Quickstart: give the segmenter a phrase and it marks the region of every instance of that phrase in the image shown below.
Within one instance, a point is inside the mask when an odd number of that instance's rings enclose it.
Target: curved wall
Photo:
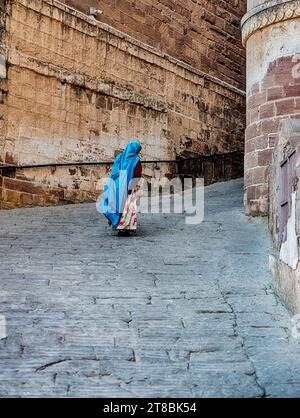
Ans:
[[[256,215],[269,213],[269,184],[272,179],[269,178],[269,171],[274,147],[279,138],[282,121],[286,119],[300,119],[300,0],[274,0],[270,1],[252,0],[248,2],[248,13],[242,20],[243,36],[243,41],[247,49],[247,121],[245,151],[245,205],[247,214]]]

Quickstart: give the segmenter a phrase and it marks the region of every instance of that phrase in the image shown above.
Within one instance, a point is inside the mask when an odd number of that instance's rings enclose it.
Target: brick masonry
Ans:
[[[300,211],[299,199],[300,119],[300,0],[275,0],[271,1],[251,0],[248,3],[248,13],[242,20],[244,42],[247,48],[247,120],[245,154],[245,208],[248,215],[268,215],[270,228],[273,236],[274,248],[273,255],[269,258],[276,290],[292,313],[300,314],[300,231],[299,227]]]
[[[12,0],[7,4],[6,33],[5,47],[8,72],[3,84],[3,105],[5,114],[0,152],[0,161],[5,164],[33,164],[109,160],[113,158],[115,150],[135,138],[143,144],[142,159],[173,159],[181,155],[215,154],[243,149],[244,111],[244,96],[242,91],[220,79],[205,73],[106,25],[91,19],[83,14],[53,0]],[[30,206],[95,200],[97,193],[97,180],[107,173],[108,167],[101,169],[65,168],[24,171],[18,170],[2,180],[2,207]],[[153,175],[152,167],[145,167],[145,175]]]
[[[289,1],[275,0],[271,2],[269,1],[256,0],[248,2],[248,13],[243,19],[243,37],[247,52],[247,123],[245,147],[245,207],[248,215],[268,215],[270,207],[270,184],[273,180],[269,174],[274,146],[278,138],[281,121],[287,119],[300,119],[300,50],[298,41],[300,34],[300,17],[298,12],[300,4],[299,0]]]
[[[295,67],[294,57],[285,57],[277,60],[270,65],[267,74],[262,82],[253,85],[247,99],[247,123],[245,149],[245,180],[246,200],[245,198],[246,209],[249,214],[267,214],[269,211],[269,180],[269,170],[272,158],[275,143],[278,140],[281,122],[286,119],[300,119],[300,78],[293,77],[293,70]]]
[[[63,2],[72,6],[86,13],[90,12],[90,6],[102,10],[103,14],[97,17],[100,21],[112,26],[189,64],[193,66],[216,76],[242,89],[245,87],[245,53],[241,43],[240,26],[240,19],[247,9],[244,0],[162,0],[64,0]]]
[[[6,33],[4,29],[5,25],[5,17],[6,3],[4,0],[0,0],[0,61],[0,163],[1,161],[1,155],[3,155],[5,144],[5,118],[6,108],[5,106],[6,88],[5,82],[6,74],[5,46],[4,48],[5,41],[5,35]],[[2,184],[3,182],[2,173],[0,170],[0,206],[1,208],[2,196]]]

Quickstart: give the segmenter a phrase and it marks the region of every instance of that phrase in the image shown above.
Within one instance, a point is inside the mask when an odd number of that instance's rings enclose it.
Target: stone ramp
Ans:
[[[129,238],[118,238],[113,234],[103,218],[96,215],[94,205],[79,205],[49,208],[26,209],[0,212],[0,267],[1,299],[0,316],[5,317],[7,338],[0,340],[0,395],[31,397],[155,397],[257,397],[300,396],[299,372],[300,360],[300,346],[290,335],[291,319],[273,292],[268,265],[271,244],[264,220],[246,218],[243,213],[241,180],[206,187],[206,219],[201,225],[187,226],[182,215],[142,215],[138,236]]]

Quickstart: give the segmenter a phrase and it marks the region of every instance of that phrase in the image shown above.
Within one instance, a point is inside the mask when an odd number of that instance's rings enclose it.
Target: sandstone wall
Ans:
[[[290,310],[294,313],[300,313],[300,202],[299,198],[300,156],[300,0],[248,0],[248,13],[243,20],[243,39],[247,49],[247,122],[245,152],[245,204],[246,212],[251,215],[268,215],[274,242],[274,256],[270,257],[270,266],[273,273],[274,283],[279,294]]]
[[[5,33],[6,15],[6,0],[0,0],[0,165],[3,158],[5,144],[6,130],[6,126],[5,122],[6,118],[6,108],[5,104],[6,92],[6,78],[7,70],[6,72],[5,43],[5,39],[6,31]],[[2,187],[3,179],[1,169],[0,172],[0,206],[1,208],[2,194]]]
[[[270,265],[273,275],[275,287],[289,309],[295,314],[300,314],[300,120],[295,120],[287,119],[281,122],[278,141],[276,141],[271,167],[271,173],[273,181],[270,185],[270,225],[277,254],[275,257],[271,257],[271,261]],[[287,203],[283,205],[287,198]]]
[[[268,2],[270,0],[248,0],[247,3],[247,10],[250,11],[256,8],[257,7],[262,6],[263,4]]]
[[[287,118],[300,119],[300,73],[299,69],[300,53],[300,4],[299,0],[293,1],[273,0],[269,1],[248,2],[253,6],[262,6],[258,9],[250,10],[243,23],[244,42],[247,48],[247,122],[245,152],[245,206],[247,214],[256,215],[261,214],[265,215],[269,213],[269,182],[273,180],[269,176],[269,169],[275,142],[278,138],[279,127],[282,120]]]
[[[150,47],[53,0],[12,0],[8,3],[6,25],[6,55],[8,71],[6,81],[4,143],[0,157],[1,163],[21,165],[78,161],[112,160],[115,149],[133,139],[141,140],[143,147],[142,159],[173,159],[180,155],[213,154],[243,149],[244,109],[244,99],[243,92],[219,79],[212,77]],[[96,180],[107,172],[107,168],[76,168],[68,168],[18,171],[6,174],[2,181],[2,207],[39,205],[92,200],[96,197]],[[149,166],[145,173],[153,174]]]
[[[245,84],[245,52],[241,43],[240,28],[240,20],[246,10],[246,2],[242,0],[142,0],[64,0],[64,2],[88,14],[91,6],[102,10],[104,14],[97,16],[99,20],[112,26],[189,64],[193,66],[216,76],[243,89]]]

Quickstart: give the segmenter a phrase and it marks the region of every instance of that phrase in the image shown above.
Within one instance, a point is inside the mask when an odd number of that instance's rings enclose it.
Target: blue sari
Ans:
[[[134,175],[134,171],[140,159],[139,159],[138,155],[141,150],[140,142],[134,141],[128,144],[123,153],[116,157],[112,170],[102,196],[99,207],[97,203],[97,207],[98,211],[104,214],[115,229],[118,225],[128,196],[128,194]]]

